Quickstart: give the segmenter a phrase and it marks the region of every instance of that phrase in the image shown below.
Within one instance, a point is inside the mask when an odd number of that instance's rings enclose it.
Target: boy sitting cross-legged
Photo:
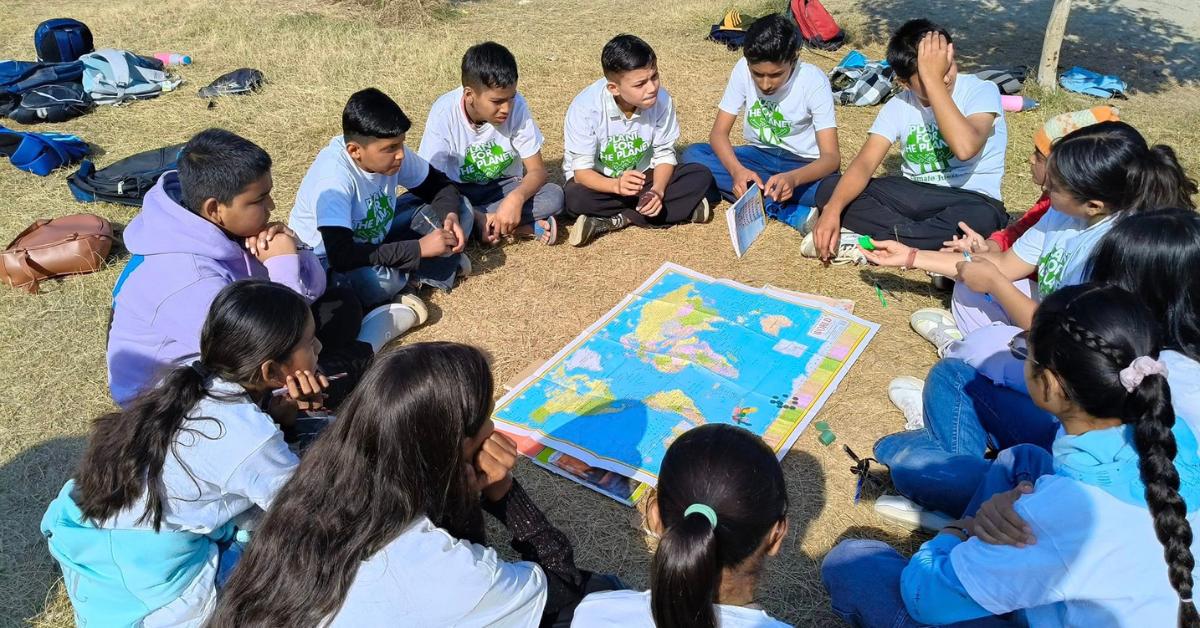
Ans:
[[[531,236],[546,244],[554,244],[557,234],[555,217],[563,208],[563,191],[559,185],[547,182],[547,172],[541,156],[543,137],[530,112],[525,100],[517,91],[518,71],[515,58],[505,47],[492,41],[469,47],[462,60],[462,86],[439,97],[430,110],[418,154],[456,182],[456,186],[477,210],[475,226],[482,241],[493,243],[506,236]]]
[[[342,133],[323,148],[301,182],[288,224],[307,242],[311,242],[336,285],[352,287],[366,309],[396,298],[410,285],[419,283],[449,291],[460,270],[470,269],[463,251],[475,216],[450,179],[405,146],[405,136],[412,124],[396,102],[374,87],[352,94],[342,114]]]
[[[979,233],[991,233],[1009,222],[999,194],[1004,169],[1007,129],[996,84],[958,72],[951,37],[945,29],[922,18],[903,24],[888,42],[887,59],[905,90],[882,106],[870,130],[869,137],[844,174],[822,182],[816,198],[820,213],[812,232],[802,241],[801,254],[826,260],[859,261],[863,259],[855,244],[860,233],[878,240],[898,240],[917,249],[936,250],[955,236],[960,221]],[[902,176],[871,178],[893,144],[898,142],[902,158]]]
[[[565,215],[577,219],[569,231],[570,243],[579,247],[598,234],[632,225],[661,226],[687,221],[704,223],[712,219],[712,211],[705,196],[712,182],[712,173],[698,163],[677,166],[674,144],[680,133],[673,104],[666,90],[661,88],[655,53],[647,43],[634,35],[617,35],[605,45],[601,57],[605,77],[588,86],[573,100],[566,114],[564,127]]]
[[[801,37],[794,20],[777,13],[757,19],[746,31],[743,59],[738,61],[731,73],[707,144],[694,144],[683,151],[682,162],[702,164],[711,170],[721,195],[731,202],[739,198],[755,183],[762,190],[768,215],[802,230],[815,201],[817,189],[823,178],[836,172],[841,165],[832,94],[829,82],[821,70],[799,60]],[[739,112],[745,110],[744,145],[734,147],[730,141],[730,134]]]

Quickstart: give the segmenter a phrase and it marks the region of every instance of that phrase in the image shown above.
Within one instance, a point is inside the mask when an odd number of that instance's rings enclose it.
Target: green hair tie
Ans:
[[[718,520],[716,512],[710,507],[704,504],[696,503],[691,505],[685,510],[684,515],[685,518],[693,514],[701,514],[709,521],[714,531],[717,526]]]

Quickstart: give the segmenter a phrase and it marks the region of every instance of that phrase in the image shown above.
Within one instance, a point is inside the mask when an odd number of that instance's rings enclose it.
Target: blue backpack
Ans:
[[[78,61],[63,63],[43,63],[23,61],[0,61],[0,93],[21,94],[33,88],[51,84],[70,83],[79,83],[82,79],[84,68],[83,63]]]
[[[91,152],[89,145],[75,135],[48,132],[44,133],[14,131],[0,126],[0,156],[7,156],[14,167],[41,176],[46,176],[58,168],[76,163]]]
[[[38,60],[55,63],[75,61],[81,56],[94,50],[93,36],[89,28],[81,22],[68,18],[57,18],[43,22],[35,29],[34,44]]]
[[[1105,99],[1114,97],[1126,98],[1125,92],[1127,88],[1127,84],[1117,76],[1101,74],[1081,67],[1075,66],[1063,73],[1059,79],[1061,86],[1070,91]]]

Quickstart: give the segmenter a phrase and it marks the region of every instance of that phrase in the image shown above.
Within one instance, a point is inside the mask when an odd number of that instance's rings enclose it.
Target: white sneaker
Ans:
[[[932,532],[938,532],[953,520],[949,517],[938,512],[925,509],[905,497],[893,495],[885,495],[878,498],[875,503],[874,509],[883,519],[911,530],[924,530]]]
[[[804,222],[800,230],[803,236],[812,233],[812,232],[819,217],[820,213],[817,207],[811,207],[809,213]]]
[[[951,312],[941,308],[922,308],[913,313],[910,318],[910,324],[917,333],[936,347],[939,357],[943,357],[948,346],[953,342],[963,340],[963,335],[957,327]]]
[[[869,263],[858,245],[860,235],[843,228],[840,232],[838,250],[830,263],[836,265],[852,264],[863,265]],[[810,258],[818,258],[818,252],[816,248],[813,234],[811,230],[802,240],[800,250],[802,256]]]
[[[906,420],[904,429],[909,431],[921,429],[924,425],[923,418],[923,395],[924,381],[911,376],[901,376],[894,379],[889,383],[888,392],[889,399],[903,414]]]
[[[405,294],[400,296],[400,302],[389,303],[373,309],[364,317],[357,340],[370,344],[375,352],[379,352],[383,347],[415,326],[424,323],[428,317],[428,311],[422,300],[414,294]]]

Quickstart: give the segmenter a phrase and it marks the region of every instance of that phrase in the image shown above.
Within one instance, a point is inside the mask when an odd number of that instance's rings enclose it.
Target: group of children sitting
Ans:
[[[1200,505],[1200,305],[1200,216],[1193,211],[1196,188],[1167,147],[1153,146],[1108,108],[1053,119],[1036,140],[1030,166],[1047,194],[1012,231],[998,232],[1009,220],[999,197],[1007,137],[996,86],[957,71],[949,33],[922,19],[904,24],[889,42],[888,61],[907,89],[883,106],[863,148],[842,176],[829,82],[819,70],[798,60],[800,37],[793,22],[776,14],[750,26],[707,143],[674,154],[680,128],[650,47],[638,37],[619,35],[601,53],[604,75],[571,102],[564,125],[564,187],[548,182],[540,132],[519,93],[514,57],[498,43],[474,45],[463,58],[462,85],[434,102],[417,153],[404,146],[411,122],[393,100],[375,88],[354,93],[343,111],[342,133],[322,149],[300,185],[288,225],[273,223],[271,158],[251,141],[217,128],[195,135],[124,233],[132,257],[114,287],[108,354],[110,390],[121,409],[96,420],[81,464],[48,509],[41,525],[81,624],[133,626],[782,626],[754,603],[763,562],[780,550],[788,529],[788,497],[780,463],[759,437],[732,425],[706,425],[683,434],[670,445],[645,515],[657,543],[647,592],[628,591],[618,578],[577,567],[569,538],[550,523],[511,475],[519,452],[491,423],[495,386],[488,357],[478,349],[449,342],[380,348],[425,315],[418,287],[450,288],[470,270],[464,247],[518,236],[555,244],[561,215],[576,246],[615,228],[711,221],[714,204],[759,185],[771,215],[805,232],[802,253],[817,258],[914,268],[957,278],[952,311],[917,311],[912,325],[944,355],[925,381],[898,379],[888,392],[916,429],[879,440],[875,451],[900,495],[880,498],[876,509],[890,519],[939,531],[910,561],[878,541],[845,541],[830,551],[822,570],[836,612],[854,625],[1200,625],[1192,598],[1193,524]],[[522,562],[505,562],[487,544],[484,511],[506,526]],[[897,140],[904,158],[903,177],[871,177]],[[328,406],[337,412],[314,439],[301,438],[300,416],[320,416]],[[741,111],[747,145],[734,147],[728,135]]]

